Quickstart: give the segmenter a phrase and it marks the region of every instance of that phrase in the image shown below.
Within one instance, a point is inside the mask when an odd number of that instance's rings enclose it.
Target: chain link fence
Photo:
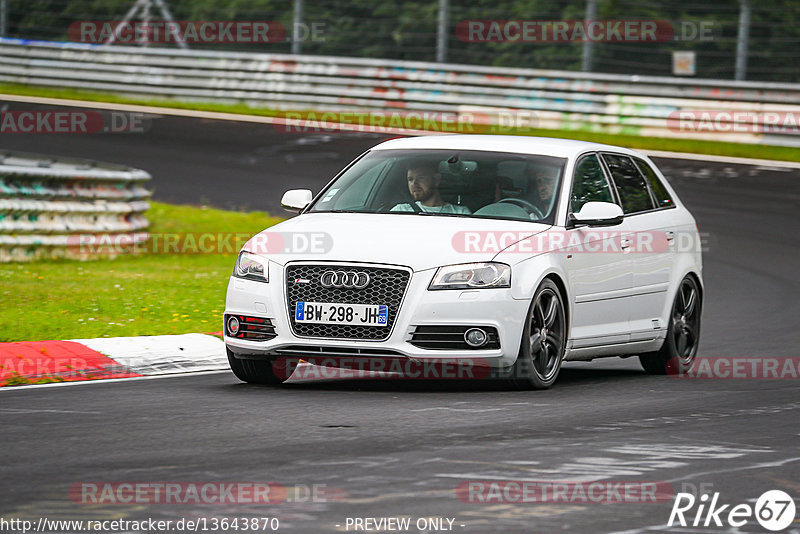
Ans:
[[[800,3],[795,0],[699,0],[694,2],[643,0],[498,0],[494,1],[422,0],[392,3],[367,0],[252,0],[244,3],[215,0],[0,0],[5,19],[0,28],[4,37],[54,41],[105,42],[109,32],[103,33],[103,23],[127,20],[133,24],[149,20],[151,24],[166,20],[165,12],[185,30],[186,24],[216,23],[216,38],[189,39],[185,44],[191,49],[214,49],[429,61],[443,60],[449,63],[665,76],[675,75],[675,64],[683,62],[684,71],[699,78],[730,79],[737,77],[737,46],[746,63],[739,66],[739,78],[756,81],[800,82]],[[243,24],[269,23],[269,39],[235,39],[219,38],[219,25],[226,22]],[[639,22],[638,30],[626,34],[624,22]],[[580,24],[586,17],[601,24],[593,28]],[[180,42],[155,42],[153,46],[181,46]],[[650,24],[656,31],[650,35],[640,24]],[[82,23],[95,31],[80,33]],[[133,33],[116,36],[130,39]]]

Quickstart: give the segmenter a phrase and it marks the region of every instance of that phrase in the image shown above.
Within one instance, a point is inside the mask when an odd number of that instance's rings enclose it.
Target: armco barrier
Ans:
[[[533,123],[526,117],[525,124],[541,128],[598,131],[662,137],[682,137],[777,145],[800,146],[798,127],[791,126],[800,114],[800,84],[741,82],[473,66],[356,58],[107,46],[0,39],[0,82],[104,91],[154,98],[223,102],[244,102],[252,106],[286,110],[313,109],[319,111],[380,110],[431,111],[463,114],[476,113],[497,123],[521,111],[534,113]],[[676,117],[682,112],[697,118],[694,129],[681,129]],[[789,128],[773,128],[774,123],[788,122]]]
[[[55,257],[81,257],[80,236],[107,236],[119,238],[122,234],[129,236],[128,242],[140,242],[147,239],[148,234],[143,231],[149,224],[143,213],[149,208],[150,191],[142,186],[151,177],[144,171],[84,160],[52,158],[46,156],[0,151],[0,262],[17,261]]]

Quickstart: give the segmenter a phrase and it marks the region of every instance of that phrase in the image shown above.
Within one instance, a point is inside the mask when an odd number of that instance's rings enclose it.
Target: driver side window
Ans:
[[[585,203],[592,201],[613,202],[609,186],[604,175],[599,161],[596,155],[592,154],[583,157],[579,160],[575,168],[571,198],[571,208],[573,213],[578,212]]]

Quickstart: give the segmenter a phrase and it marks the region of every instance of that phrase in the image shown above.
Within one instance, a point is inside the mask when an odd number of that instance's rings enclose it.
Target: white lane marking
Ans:
[[[788,167],[786,168],[781,168],[773,166],[758,166],[754,169],[757,170],[776,172],[791,172],[792,168]]]
[[[713,162],[760,166],[769,168],[774,167],[780,167],[794,169],[800,169],[800,162],[796,162],[750,158],[698,154],[642,149],[636,150],[650,156],[674,159],[680,159]]]
[[[761,463],[753,465],[736,467],[727,467],[723,469],[694,473],[665,481],[665,482],[670,483],[689,480],[689,479],[696,480],[700,477],[711,474],[728,473],[736,471],[742,471],[754,469],[761,469],[769,467],[781,467],[789,463],[800,461],[800,457],[796,457],[778,461]],[[662,523],[662,524],[646,526],[623,531],[616,531],[610,534],[635,534],[650,531],[666,531],[664,530],[674,531],[675,527],[669,527]],[[686,530],[680,530],[680,532],[693,532]],[[740,532],[737,530],[733,531],[729,530],[728,532]]]
[[[420,412],[437,410],[441,410],[457,412],[480,413],[485,412],[500,411],[504,408],[486,408],[482,409],[472,408],[468,408],[460,409],[462,408],[440,407],[429,407],[431,408],[413,409],[408,411],[413,412]]]
[[[79,100],[4,94],[0,93],[0,101],[8,101],[48,105],[55,105],[96,109],[148,113],[156,115],[164,115],[227,121],[247,122],[288,126],[297,126],[298,119],[288,119],[277,117],[184,109],[141,105],[88,101]],[[428,131],[385,127],[381,126],[369,126],[369,131],[364,132],[364,127],[357,124],[331,123],[325,123],[323,128],[335,130],[368,133],[402,135],[448,135],[448,133]]]
[[[59,382],[44,384],[36,384],[20,386],[10,386],[0,387],[0,394],[15,391],[25,391],[44,388],[72,386],[77,386],[91,384],[102,384],[140,380],[150,380],[183,377],[193,377],[197,376],[230,373],[230,370],[217,370],[213,371],[205,371],[199,372],[179,373],[164,375],[134,377],[124,378],[101,379],[67,382]]]
[[[649,526],[622,531],[615,531],[608,534],[644,534],[648,532],[661,531],[679,532],[679,533],[684,534],[707,533],[710,529],[693,529],[690,527],[668,526],[664,524],[660,524]],[[717,533],[730,534],[738,534],[742,531],[729,529],[727,530],[713,530]]]
[[[644,429],[661,428],[673,424],[689,424],[730,417],[770,415],[776,413],[800,409],[800,402],[795,402],[790,404],[765,406],[754,408],[746,408],[726,411],[700,413],[682,416],[662,416],[662,417],[604,423],[593,426],[580,426],[575,429],[580,432],[608,432],[626,429]]]
[[[455,473],[438,473],[433,476],[448,479],[471,480],[501,480],[531,482],[565,482],[564,476],[544,476],[536,474],[537,470],[530,468],[517,470],[527,474],[522,476],[509,474],[509,470],[497,470],[489,469],[482,471]],[[609,477],[586,474],[587,475],[574,476],[569,479],[570,482],[579,482],[584,483],[600,481]]]
[[[769,462],[765,462],[753,465],[736,467],[727,467],[723,469],[713,470],[702,472],[692,473],[688,475],[665,481],[671,483],[686,480],[690,477],[693,479],[711,474],[728,473],[738,471],[744,471],[754,469],[761,469],[771,467],[781,467],[784,465],[795,462],[800,461],[800,457],[796,457],[783,460]]]
[[[613,477],[638,476],[661,470],[673,470],[688,466],[692,460],[723,459],[730,459],[758,452],[774,452],[770,450],[733,448],[714,446],[683,446],[680,450],[670,451],[669,444],[651,444],[628,446],[616,446],[604,449],[597,454],[607,453],[627,455],[621,458],[605,456],[578,457],[567,463],[563,463],[554,468],[536,467],[525,467],[525,471],[538,480],[570,480],[589,481],[609,479]],[[488,464],[489,468],[476,476],[478,478],[507,478],[509,470],[516,472],[522,467],[507,461]],[[466,477],[464,473],[436,475],[453,478]],[[641,453],[652,458],[638,458]]]
[[[716,445],[708,446],[687,446],[683,445],[677,450],[669,450],[670,444],[644,444],[640,445],[628,445],[604,449],[609,452],[634,455],[642,455],[661,458],[666,457],[674,459],[733,459],[747,454],[761,452],[771,452],[773,450],[765,447],[759,448],[733,448]]]
[[[138,112],[174,116],[230,121],[286,125],[295,126],[297,121],[274,117],[162,107],[89,101],[20,95],[0,94],[0,101],[8,101],[49,105],[57,105],[95,109]],[[774,160],[710,155],[639,149],[637,150],[650,156],[666,158],[731,163],[746,165],[800,169],[800,162],[790,162]],[[375,126],[373,133],[384,133],[402,135],[450,135],[449,133],[417,130],[379,127]],[[359,125],[338,124],[325,124],[326,129],[345,131],[359,131]]]
[[[22,409],[0,408],[0,413],[17,414],[44,413],[71,414],[98,414],[103,413],[96,411],[89,411],[67,410],[43,409]]]

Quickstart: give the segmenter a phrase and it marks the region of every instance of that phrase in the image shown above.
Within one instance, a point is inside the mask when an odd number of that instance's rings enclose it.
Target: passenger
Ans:
[[[545,216],[550,212],[555,194],[555,190],[558,180],[558,174],[556,170],[552,169],[539,169],[534,174],[533,183],[537,198],[532,202],[541,212]]]
[[[441,175],[437,172],[435,164],[431,162],[423,162],[414,164],[408,168],[407,177],[409,191],[418,209],[417,211],[410,203],[399,203],[390,210],[396,212],[409,212],[420,211],[428,213],[458,214],[469,215],[470,211],[466,206],[454,205],[446,202],[442,199],[439,189]]]

